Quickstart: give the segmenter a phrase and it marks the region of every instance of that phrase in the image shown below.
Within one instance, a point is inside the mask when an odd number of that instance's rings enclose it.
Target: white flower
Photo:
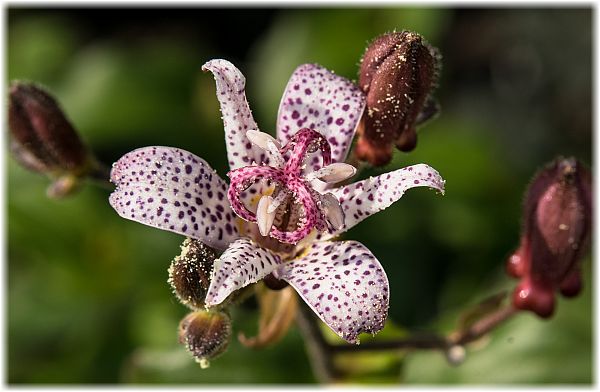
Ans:
[[[197,239],[224,252],[215,262],[211,282],[205,302],[209,307],[219,304],[233,292],[270,274],[288,282],[330,328],[348,342],[357,343],[359,332],[375,333],[383,328],[389,307],[389,285],[384,271],[377,259],[365,246],[355,241],[333,242],[329,239],[349,229],[367,217],[388,207],[412,187],[426,186],[443,192],[444,182],[435,170],[423,163],[336,188],[331,185],[355,174],[354,168],[344,163],[365,104],[364,94],[353,83],[317,65],[307,64],[296,69],[287,86],[280,105],[277,123],[277,139],[259,131],[245,97],[245,78],[237,68],[225,60],[212,60],[202,68],[214,74],[224,123],[231,182],[229,187],[205,161],[189,152],[172,147],[147,147],[130,152],[114,164],[110,179],[118,186],[110,198],[110,203],[122,217]]]

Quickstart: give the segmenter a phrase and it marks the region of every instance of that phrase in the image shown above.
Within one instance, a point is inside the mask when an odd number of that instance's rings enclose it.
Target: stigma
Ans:
[[[246,135],[253,144],[265,151],[266,161],[233,170],[228,173],[231,182],[227,194],[233,210],[240,218],[257,224],[260,234],[265,237],[271,237],[288,244],[296,244],[311,233],[315,229],[320,232],[334,232],[344,227],[344,213],[337,198],[331,193],[322,193],[316,190],[314,185],[323,182],[331,184],[346,180],[356,174],[356,169],[349,164],[338,162],[332,163],[331,148],[325,137],[315,130],[304,128],[296,133],[285,146],[268,134],[255,130],[247,131]],[[254,191],[259,197],[255,212],[251,211],[252,206],[247,197],[247,190],[253,186],[258,187]],[[306,170],[308,160],[321,163],[315,170]]]

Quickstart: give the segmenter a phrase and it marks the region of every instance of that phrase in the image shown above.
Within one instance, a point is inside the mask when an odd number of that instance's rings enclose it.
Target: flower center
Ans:
[[[272,237],[284,243],[295,244],[304,238],[315,228],[319,231],[335,231],[344,226],[344,213],[336,197],[331,193],[322,194],[313,188],[313,181],[320,180],[329,183],[339,182],[354,175],[356,170],[353,166],[343,163],[332,163],[330,146],[326,139],[315,130],[304,128],[297,132],[285,146],[281,147],[279,142],[266,133],[252,130],[247,132],[247,136],[250,141],[267,152],[268,164],[252,165],[232,170],[228,174],[231,181],[228,195],[233,211],[244,220],[257,223],[261,235]],[[249,209],[246,190],[256,184],[260,185],[258,191],[260,196],[255,213]],[[320,155],[322,164],[317,170],[305,171],[307,158],[314,153]],[[274,191],[270,194],[266,194],[267,188]]]

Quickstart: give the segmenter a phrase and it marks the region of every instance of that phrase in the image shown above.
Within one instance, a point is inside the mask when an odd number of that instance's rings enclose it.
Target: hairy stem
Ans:
[[[311,310],[303,303],[299,305],[296,320],[304,339],[308,354],[311,359],[310,363],[313,370],[313,373],[320,382],[325,383],[336,381],[339,377],[339,373],[334,364],[331,350],[332,346],[326,342],[324,337],[321,332],[317,320]]]

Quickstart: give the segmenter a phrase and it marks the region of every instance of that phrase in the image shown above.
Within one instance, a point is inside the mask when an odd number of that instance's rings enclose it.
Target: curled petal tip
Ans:
[[[407,190],[416,187],[429,187],[443,193],[444,189],[444,182],[436,170],[425,164],[417,164],[354,183],[337,188],[331,191],[339,201],[346,216],[343,231],[348,230],[367,217],[390,206],[394,202],[400,199]],[[341,230],[331,235],[341,234]]]

